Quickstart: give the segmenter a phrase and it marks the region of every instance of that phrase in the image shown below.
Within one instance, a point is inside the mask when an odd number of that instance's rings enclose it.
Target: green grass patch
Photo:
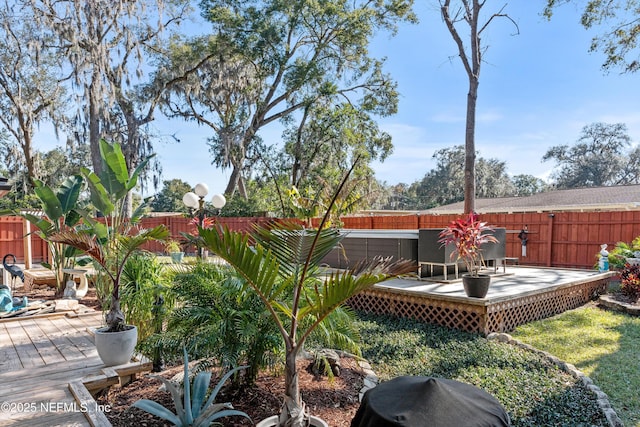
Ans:
[[[569,311],[557,316],[518,327],[512,335],[518,339],[574,365],[591,378],[600,389],[607,394],[613,407],[626,426],[640,427],[640,318],[593,307],[588,307]]]
[[[573,378],[542,357],[511,345],[489,341],[480,336],[411,320],[360,314],[359,328],[362,336],[362,348],[364,357],[368,359],[377,375],[383,380],[403,375],[418,375],[444,377],[472,384],[489,392],[499,400],[508,412],[514,426],[606,426],[607,422],[600,410],[592,393]]]

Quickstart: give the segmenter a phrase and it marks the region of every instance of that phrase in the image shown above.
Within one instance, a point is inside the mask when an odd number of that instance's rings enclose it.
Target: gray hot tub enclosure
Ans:
[[[454,266],[456,262],[455,257],[451,258],[453,245],[442,246],[438,241],[441,228],[437,229],[403,230],[340,230],[346,236],[342,241],[341,245],[335,248],[323,259],[323,263],[335,268],[349,268],[364,259],[370,259],[376,256],[392,256],[396,259],[402,258],[416,261],[416,269],[419,263],[434,264],[434,275],[442,274],[443,265]],[[495,244],[491,243],[482,246],[484,260],[496,262],[505,258],[506,228],[495,228],[493,233],[499,242]]]

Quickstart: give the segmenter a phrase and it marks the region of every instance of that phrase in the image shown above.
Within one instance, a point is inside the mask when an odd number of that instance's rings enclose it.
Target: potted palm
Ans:
[[[264,304],[281,335],[285,346],[285,381],[284,400],[280,413],[261,422],[256,426],[327,426],[324,422],[309,415],[300,394],[297,371],[297,361],[306,340],[318,325],[330,314],[351,297],[375,284],[399,275],[417,271],[415,261],[376,258],[360,263],[348,270],[329,273],[320,268],[321,260],[344,238],[337,229],[325,228],[332,207],[349,174],[346,175],[335,194],[317,230],[306,229],[297,222],[283,222],[271,229],[256,227],[251,235],[231,231],[221,227],[210,229],[199,228],[199,236],[203,245],[234,267]]]
[[[71,246],[80,250],[92,259],[107,278],[110,285],[109,308],[105,316],[106,327],[97,329],[95,335],[95,342],[98,353],[106,366],[113,366],[129,362],[137,342],[137,327],[126,324],[124,315],[120,307],[120,291],[123,269],[129,257],[141,249],[144,244],[150,241],[164,241],[169,233],[164,224],[151,229],[140,228],[138,223],[147,206],[148,200],[137,208],[130,217],[125,216],[126,194],[135,187],[139,173],[150,158],[145,159],[130,176],[119,144],[112,144],[102,140],[100,146],[103,168],[99,176],[85,168],[81,168],[81,174],[88,182],[92,204],[104,216],[103,220],[98,220],[84,211],[82,226],[57,232],[48,236],[46,240]]]
[[[170,256],[173,263],[180,263],[183,261],[184,253],[180,244],[177,240],[170,239],[165,244],[165,249]]]
[[[454,251],[451,252],[451,258],[456,257],[459,262],[461,259],[466,267],[467,273],[462,276],[463,284],[467,296],[473,297],[484,298],[487,294],[490,282],[490,276],[486,274],[481,274],[478,272],[485,266],[481,245],[489,243],[498,243],[498,240],[490,233],[494,230],[484,222],[480,221],[478,214],[474,212],[470,212],[466,217],[454,220],[444,229],[439,234],[439,242],[444,246],[454,244]]]

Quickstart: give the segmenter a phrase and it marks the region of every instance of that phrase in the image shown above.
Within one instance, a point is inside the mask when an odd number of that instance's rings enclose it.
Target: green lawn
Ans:
[[[613,407],[626,426],[640,427],[640,318],[601,309],[589,306],[564,313],[555,317],[520,326],[512,336],[541,350],[545,350],[561,359],[574,365],[593,380],[596,385],[607,394]]]
[[[410,320],[361,314],[358,326],[362,336],[363,355],[371,364],[377,375],[383,380],[402,375],[419,375],[445,377],[476,385],[494,395],[508,411],[514,426],[567,426],[604,426],[608,425],[596,402],[595,396],[578,381],[538,354],[507,344],[487,340],[481,336]]]

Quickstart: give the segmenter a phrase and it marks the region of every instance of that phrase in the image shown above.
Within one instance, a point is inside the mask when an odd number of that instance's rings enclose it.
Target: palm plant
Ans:
[[[281,339],[267,312],[260,303],[257,296],[244,286],[244,281],[230,266],[202,263],[195,264],[190,271],[176,274],[173,279],[172,293],[175,295],[177,303],[168,317],[166,331],[151,337],[141,343],[141,350],[149,355],[160,348],[167,357],[178,356],[182,351],[182,347],[186,346],[193,357],[200,359],[199,367],[209,367],[215,364],[225,369],[231,369],[243,365],[248,366],[244,373],[233,378],[234,386],[248,385],[254,382],[260,370],[273,364],[281,352]]]
[[[308,426],[308,415],[299,390],[296,360],[311,333],[335,310],[351,297],[375,284],[399,275],[415,271],[415,262],[411,261],[376,258],[359,263],[347,271],[328,272],[320,268],[321,261],[344,237],[337,229],[324,229],[330,209],[347,180],[347,173],[335,194],[317,230],[306,229],[296,222],[284,222],[271,229],[257,227],[251,235],[230,231],[226,228],[210,229],[199,229],[199,234],[205,246],[233,266],[264,304],[284,341],[285,351],[285,381],[284,400],[279,419],[279,426]]]
[[[85,167],[80,170],[89,185],[91,201],[96,209],[104,215],[104,221],[98,220],[87,214],[83,215],[83,226],[54,233],[47,237],[48,241],[72,246],[83,252],[94,260],[111,282],[110,308],[105,317],[109,332],[125,330],[125,319],[120,307],[120,286],[124,268],[128,259],[146,243],[155,240],[164,241],[170,234],[165,226],[161,225],[151,229],[142,229],[137,226],[147,206],[147,201],[139,206],[129,218],[125,216],[126,195],[135,187],[140,172],[150,159],[145,159],[130,175],[120,145],[101,140],[100,147],[103,169],[99,176]]]

